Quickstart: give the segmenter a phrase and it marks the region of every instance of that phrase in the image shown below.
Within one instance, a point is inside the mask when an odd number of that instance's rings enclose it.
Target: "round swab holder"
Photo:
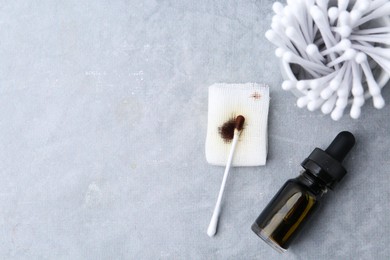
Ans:
[[[376,47],[386,49],[386,53],[390,53],[389,45],[384,44],[382,40],[390,30],[390,19],[388,15],[369,20],[357,26],[353,26],[374,16],[374,12],[378,13],[378,7],[373,6],[366,8],[367,1],[362,0],[350,1],[346,9],[335,16],[335,11],[339,10],[338,1],[330,0],[328,6],[332,17],[328,17],[328,12],[321,6],[304,8],[307,23],[302,26],[302,20],[295,19],[290,10],[297,10],[289,7],[287,12],[283,12],[281,4],[277,2],[278,18],[283,20],[283,15],[291,15],[286,20],[294,19],[298,27],[288,29],[289,35],[283,38],[292,41],[287,43],[271,41],[280,49],[275,53],[281,59],[281,72],[285,81],[282,85],[283,90],[291,91],[298,98],[297,107],[306,107],[310,112],[318,109],[325,114],[329,114],[333,120],[339,120],[350,106],[349,115],[355,119],[360,116],[362,106],[371,98],[373,106],[378,109],[384,107],[384,100],[380,91],[390,79],[390,63],[387,58],[379,55]],[[360,63],[356,62],[356,56],[361,57],[360,53],[367,55],[367,60],[363,62],[358,59]],[[288,1],[287,5],[296,4],[302,6],[303,0]],[[366,37],[359,37],[359,30],[370,39],[366,41]],[[313,37],[307,40],[307,35]],[[297,48],[291,49],[291,44]],[[309,32],[303,32],[306,28]],[[344,74],[338,76],[338,72]],[[321,14],[317,11],[321,9]],[[306,42],[302,42],[305,38]]]

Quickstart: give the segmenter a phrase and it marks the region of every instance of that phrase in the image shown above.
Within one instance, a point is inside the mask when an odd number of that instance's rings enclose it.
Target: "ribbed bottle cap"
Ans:
[[[341,165],[342,161],[355,144],[355,139],[351,132],[343,131],[338,134],[329,146],[325,151],[319,148],[315,148],[311,154],[301,164],[303,168],[304,168],[316,177],[322,181],[325,185],[331,189],[333,189],[338,182],[345,176],[346,172],[345,168]]]

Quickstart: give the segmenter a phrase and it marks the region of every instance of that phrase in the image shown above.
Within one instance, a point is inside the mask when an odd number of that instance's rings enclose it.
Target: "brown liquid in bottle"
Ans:
[[[288,181],[280,190],[264,210],[253,225],[252,230],[264,240],[276,249],[282,252],[286,250],[289,246],[294,237],[298,234],[308,219],[316,209],[318,206],[318,201],[322,195],[326,190],[325,186],[315,186],[312,191],[308,190],[306,184],[313,186],[313,184],[305,171],[300,177]]]
[[[260,237],[270,245],[280,252],[284,252],[289,247],[293,240],[319,206],[319,201],[328,189],[333,189],[338,182],[345,176],[346,172],[341,163],[346,155],[354,145],[355,141],[354,136],[348,132],[340,132],[325,151],[318,148],[314,149],[312,153],[301,164],[305,170],[296,178],[287,181],[270,202],[256,220],[252,226],[252,230]]]

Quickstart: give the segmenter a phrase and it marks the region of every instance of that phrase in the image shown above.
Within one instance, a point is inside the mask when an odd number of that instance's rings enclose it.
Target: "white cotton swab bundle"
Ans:
[[[386,0],[331,0],[287,0],[286,6],[279,2],[275,2],[272,7],[275,14],[272,19],[272,32],[267,31],[266,38],[279,47],[275,50],[275,54],[282,62],[282,67],[286,78],[281,85],[284,90],[302,94],[297,101],[297,106],[301,108],[305,107],[310,111],[314,111],[320,108],[322,113],[331,115],[332,120],[340,120],[348,106],[351,105],[349,115],[355,119],[360,118],[365,99],[372,97],[374,107],[380,109],[386,104],[381,94],[381,89],[390,78],[390,51],[388,47],[390,43],[390,12],[390,2]]]

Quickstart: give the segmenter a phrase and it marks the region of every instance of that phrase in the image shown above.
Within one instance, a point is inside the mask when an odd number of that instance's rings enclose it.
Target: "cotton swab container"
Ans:
[[[282,84],[282,88],[295,94],[298,98],[297,107],[305,107],[310,111],[320,110],[323,114],[329,114],[333,120],[339,120],[350,106],[349,115],[355,119],[359,118],[365,100],[372,99],[372,105],[379,110],[385,106],[385,101],[381,94],[381,90],[389,80],[390,74],[390,51],[389,46],[390,40],[390,3],[386,0],[320,1],[296,0],[287,2],[285,6],[279,2],[274,3],[273,8],[276,15],[272,22],[273,26],[266,34],[266,38],[278,47],[274,53],[281,61],[281,71],[285,80]],[[276,27],[279,32],[274,32]]]

